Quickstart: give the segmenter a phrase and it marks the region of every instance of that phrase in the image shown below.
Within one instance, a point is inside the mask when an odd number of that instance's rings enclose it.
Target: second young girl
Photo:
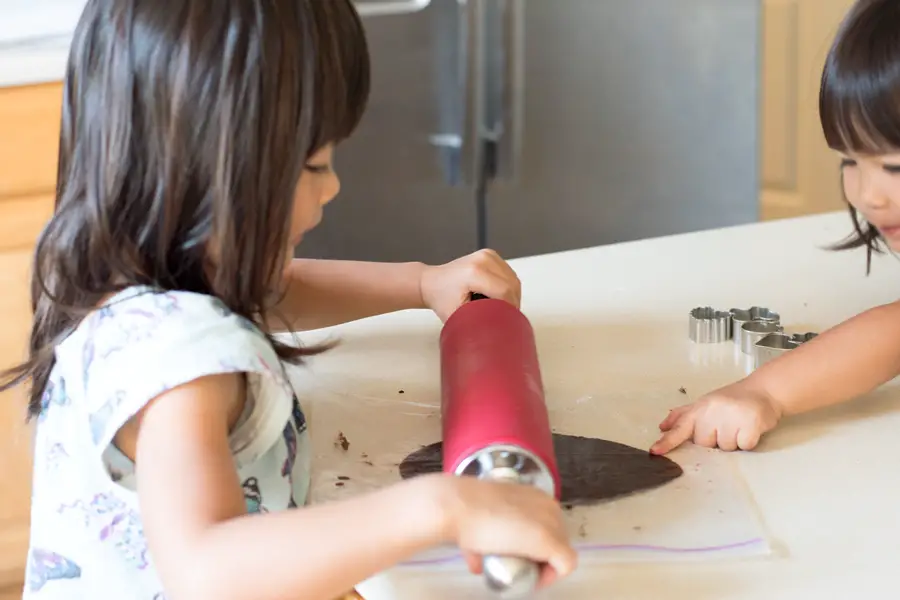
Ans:
[[[830,147],[841,154],[841,173],[844,192],[856,234],[837,249],[865,248],[871,264],[871,253],[885,249],[900,252],[900,4],[895,0],[859,0],[847,15],[827,56],[821,82],[819,109],[824,135]],[[758,369],[744,379],[706,395],[695,403],[675,408],[660,425],[663,435],[650,451],[662,455],[690,439],[696,444],[730,450],[755,448],[761,436],[776,426],[781,417],[847,401],[874,389],[900,374],[900,301],[864,312]]]

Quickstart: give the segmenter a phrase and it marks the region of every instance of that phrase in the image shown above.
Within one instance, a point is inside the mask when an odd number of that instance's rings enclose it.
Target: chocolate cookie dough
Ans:
[[[592,504],[660,486],[681,476],[683,472],[680,466],[666,457],[652,455],[647,452],[629,446],[606,440],[558,434],[553,434],[553,443],[562,484],[561,503],[568,506]],[[423,447],[406,457],[399,466],[401,478],[406,479],[442,470],[442,443],[438,442]]]

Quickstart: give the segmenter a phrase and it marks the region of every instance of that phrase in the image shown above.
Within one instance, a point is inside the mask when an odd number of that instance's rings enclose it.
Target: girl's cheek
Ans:
[[[858,195],[858,179],[859,175],[855,171],[855,169],[845,169],[842,178],[844,195],[847,201],[854,207],[859,208]]]

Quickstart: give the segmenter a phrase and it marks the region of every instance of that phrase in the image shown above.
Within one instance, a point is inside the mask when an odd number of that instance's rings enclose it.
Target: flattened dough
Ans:
[[[666,457],[652,455],[645,451],[606,440],[558,434],[553,434],[553,443],[562,482],[561,503],[568,506],[588,505],[661,486],[681,476],[684,472],[679,465]],[[424,447],[406,457],[399,466],[401,478],[406,479],[442,470],[442,443],[438,442]]]

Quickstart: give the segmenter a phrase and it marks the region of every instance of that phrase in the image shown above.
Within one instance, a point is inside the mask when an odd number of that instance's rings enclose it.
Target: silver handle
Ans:
[[[371,2],[359,2],[355,3],[355,7],[358,14],[362,17],[368,17],[398,15],[409,14],[421,11],[428,7],[432,0],[387,0],[389,1]]]
[[[491,179],[514,180],[520,163],[524,105],[524,20],[525,0],[495,0],[488,4],[485,19],[486,26],[485,57],[486,118],[482,135],[489,151],[490,172]]]
[[[483,249],[488,243],[488,224],[487,195],[489,186],[500,178],[511,182],[517,172],[521,153],[524,75],[524,0],[435,0],[430,11],[433,20],[438,60],[435,67],[438,94],[436,99],[440,123],[438,130],[429,139],[438,150],[448,184],[474,187],[476,201],[476,246]]]
[[[540,568],[538,564],[526,558],[515,556],[487,555],[482,559],[482,569],[488,587],[502,600],[511,600],[525,597],[533,594],[536,589],[540,576]],[[481,478],[513,484],[524,483],[522,475],[516,467],[500,465],[493,463]],[[515,455],[508,456],[501,456],[501,460],[514,457],[516,463],[522,461],[521,455]],[[482,464],[489,464],[494,457],[490,455],[482,458]]]
[[[429,10],[434,44],[433,82],[437,119],[436,128],[429,138],[432,145],[437,148],[447,184],[454,186],[471,186],[477,181],[482,152],[479,137],[483,113],[482,74],[483,0],[433,0]]]
[[[488,587],[502,600],[510,600],[524,597],[533,594],[537,586],[540,575],[540,568],[536,563],[530,560],[518,557],[489,555],[483,558],[482,565]]]

